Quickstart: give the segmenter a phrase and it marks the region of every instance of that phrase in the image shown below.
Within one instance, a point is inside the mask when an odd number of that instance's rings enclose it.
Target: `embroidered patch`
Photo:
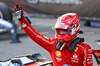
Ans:
[[[27,27],[28,26],[24,23],[22,23],[23,28]]]
[[[64,64],[66,65],[62,65],[65,66],[71,66],[67,64]]]
[[[63,59],[61,58],[55,57],[57,58],[55,59],[59,62]]]
[[[73,54],[75,55],[72,55],[71,60],[72,62],[77,63],[78,63],[79,59],[78,55],[77,54]]]
[[[56,56],[59,57],[62,55],[61,52],[62,51],[56,51]]]
[[[76,52],[78,49],[78,47],[75,47],[74,51]]]

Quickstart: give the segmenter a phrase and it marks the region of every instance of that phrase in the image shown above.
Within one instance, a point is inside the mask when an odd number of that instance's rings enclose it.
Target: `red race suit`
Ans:
[[[23,15],[21,20],[19,20],[20,22],[20,24],[23,29],[26,33],[31,39],[42,47],[50,53],[53,63],[54,66],[92,66],[93,64],[92,56],[92,52],[91,47],[87,44],[82,42],[76,45],[78,46],[74,47],[76,48],[74,52],[73,50],[73,52],[68,50],[68,46],[66,44],[62,50],[56,50],[57,40],[54,38],[49,38],[42,35],[34,29],[24,17]],[[70,45],[71,42],[66,43],[69,45]]]

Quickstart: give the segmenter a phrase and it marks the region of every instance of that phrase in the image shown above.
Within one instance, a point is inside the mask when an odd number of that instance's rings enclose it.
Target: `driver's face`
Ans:
[[[68,34],[72,31],[69,29],[56,29],[56,33],[61,35],[66,34]]]

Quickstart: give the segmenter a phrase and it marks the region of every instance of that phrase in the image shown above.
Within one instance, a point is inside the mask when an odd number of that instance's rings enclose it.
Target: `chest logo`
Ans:
[[[62,55],[61,52],[62,51],[56,51],[56,56],[59,57]]]
[[[79,58],[77,54],[75,54],[71,57],[71,61],[75,63],[78,63],[79,62]]]
[[[73,58],[77,58],[78,57],[75,53],[73,56]]]

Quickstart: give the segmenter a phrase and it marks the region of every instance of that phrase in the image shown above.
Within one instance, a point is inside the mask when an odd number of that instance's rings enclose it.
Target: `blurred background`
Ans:
[[[45,36],[52,38],[54,37],[55,32],[52,28],[55,24],[56,20],[58,17],[59,16],[66,13],[73,12],[78,14],[81,20],[81,29],[84,33],[83,34],[79,34],[80,37],[84,37],[85,38],[85,42],[89,44],[90,45],[92,49],[96,50],[100,49],[100,6],[100,1],[98,0],[64,0],[0,0],[0,60],[5,60],[10,58],[13,57],[26,54],[35,53],[40,53],[44,56],[49,60],[52,60],[48,52],[46,51],[31,40],[24,32],[20,26],[18,20],[17,20],[15,15],[12,10],[13,5],[16,3],[21,4],[23,8],[25,13],[25,17],[34,28],[39,32]],[[93,60],[94,66],[98,64],[97,63],[93,55]]]

